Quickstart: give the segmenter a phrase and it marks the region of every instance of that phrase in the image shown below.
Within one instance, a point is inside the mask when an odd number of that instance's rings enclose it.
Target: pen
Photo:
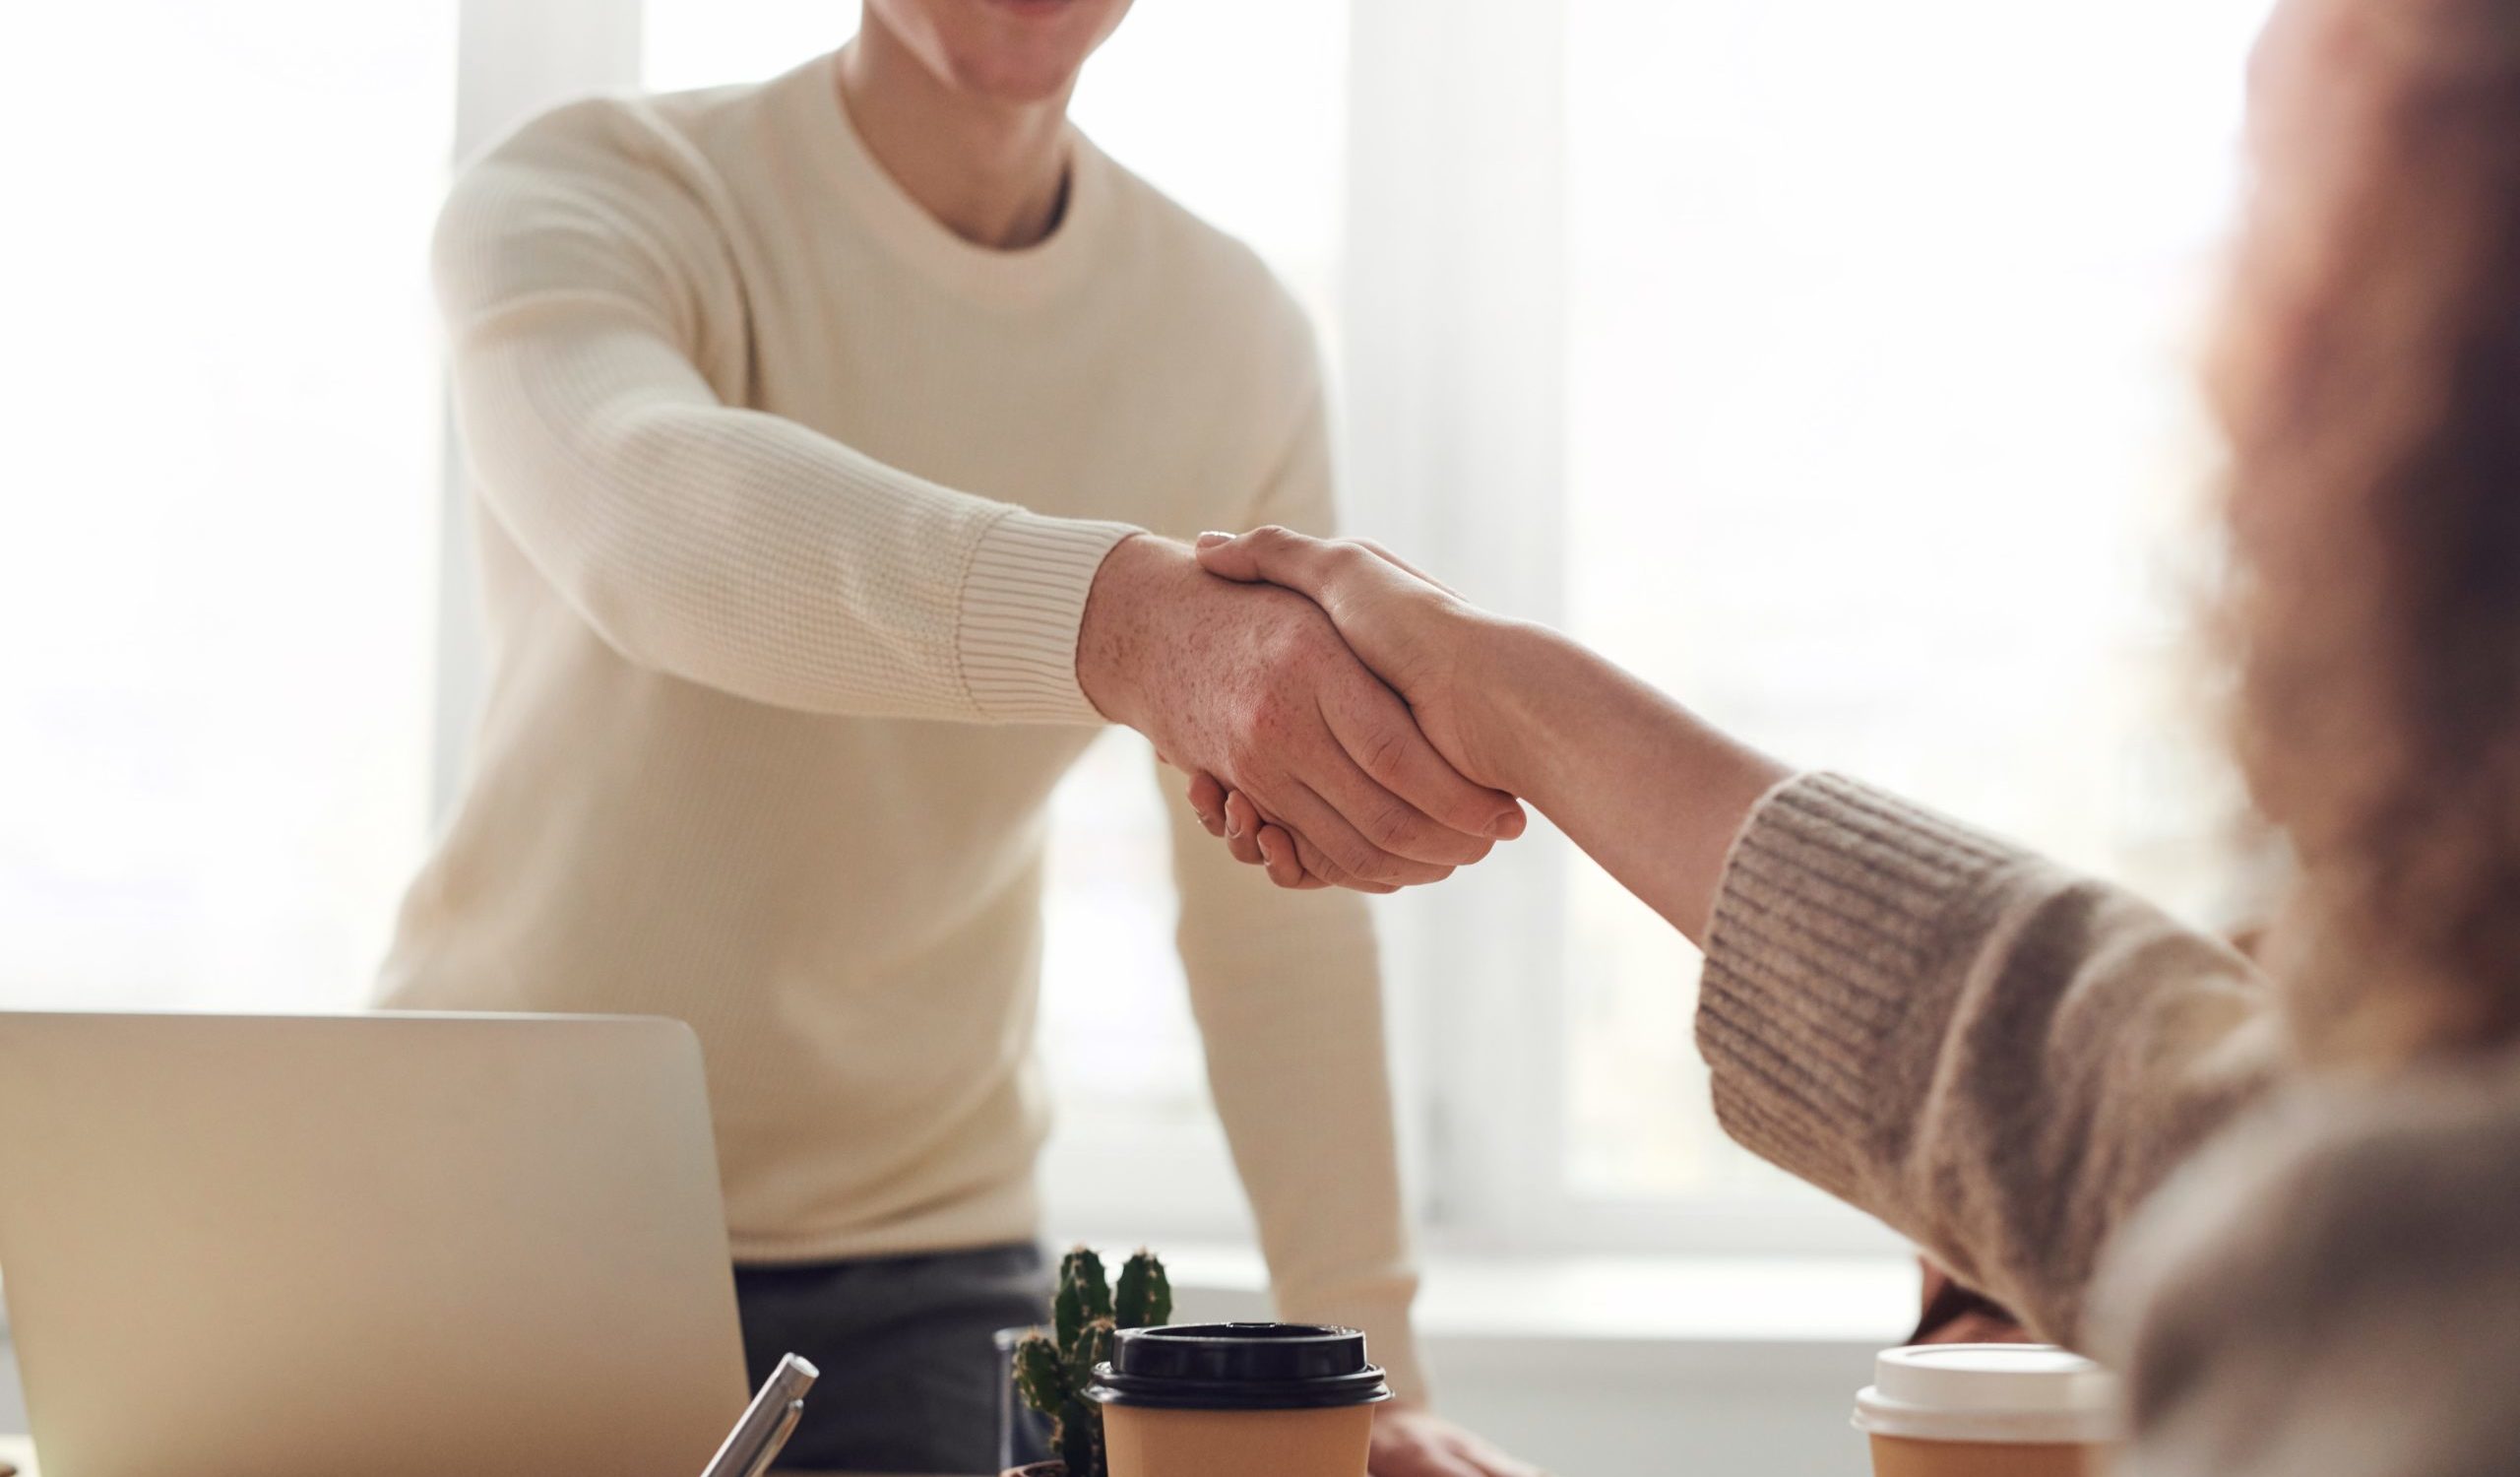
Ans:
[[[790,1353],[782,1359],[704,1471],[701,1477],[762,1477],[800,1420],[804,1396],[819,1375],[814,1365]]]

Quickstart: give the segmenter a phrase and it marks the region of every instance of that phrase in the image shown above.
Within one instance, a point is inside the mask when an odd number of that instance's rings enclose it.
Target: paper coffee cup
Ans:
[[[1375,1404],[1391,1398],[1384,1373],[1367,1361],[1364,1335],[1356,1330],[1304,1324],[1224,1323],[1120,1330],[1110,1362],[1098,1366],[1087,1396],[1101,1404],[1110,1477],[1364,1477]]]
[[[1853,1424],[1869,1436],[1877,1477],[2100,1477],[2119,1437],[2119,1394],[2114,1377],[2085,1358],[2052,1346],[2009,1344],[1948,1344],[1895,1348],[1877,1356],[1875,1382],[1858,1393]]]

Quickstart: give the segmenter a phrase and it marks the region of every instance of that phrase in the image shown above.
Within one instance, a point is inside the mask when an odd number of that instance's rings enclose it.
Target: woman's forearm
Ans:
[[[1903,1232],[2052,1340],[2082,1341],[2089,1284],[2103,1252],[2173,1168],[2266,1091],[2283,1057],[2280,1025],[2250,965],[2131,897],[1849,780],[1816,776],[1777,791],[1789,772],[1583,647],[1538,627],[1507,625],[1465,638],[1464,713],[1499,782],[1521,793],[1632,891],[1709,951],[1695,1020],[1720,1123],[1738,1143]],[[1708,938],[1721,895],[1721,937]]]
[[[1792,772],[1787,766],[1731,738],[1641,679],[1569,638],[1538,625],[1493,621],[1480,631],[1463,697],[1480,710],[1474,722],[1505,787],[1525,797],[1615,878],[1690,938],[1703,945],[1729,849],[1759,799]]]

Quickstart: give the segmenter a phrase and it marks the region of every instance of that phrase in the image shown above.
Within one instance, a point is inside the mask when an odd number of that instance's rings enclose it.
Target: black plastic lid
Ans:
[[[1087,1396],[1099,1403],[1129,1406],[1239,1410],[1295,1409],[1364,1405],[1392,1397],[1383,1371],[1367,1362],[1364,1334],[1355,1330],[1318,1325],[1275,1323],[1221,1323],[1119,1330],[1110,1362],[1099,1365]]]

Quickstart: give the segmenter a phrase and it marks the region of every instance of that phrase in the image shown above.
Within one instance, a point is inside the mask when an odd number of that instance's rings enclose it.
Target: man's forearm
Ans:
[[[1607,871],[1692,939],[1703,944],[1728,851],[1759,799],[1793,771],[1708,724],[1656,688],[1578,643],[1539,625],[1494,621],[1476,637],[1475,678],[1464,686],[1485,710],[1480,724],[1508,787],[1528,799]]]

